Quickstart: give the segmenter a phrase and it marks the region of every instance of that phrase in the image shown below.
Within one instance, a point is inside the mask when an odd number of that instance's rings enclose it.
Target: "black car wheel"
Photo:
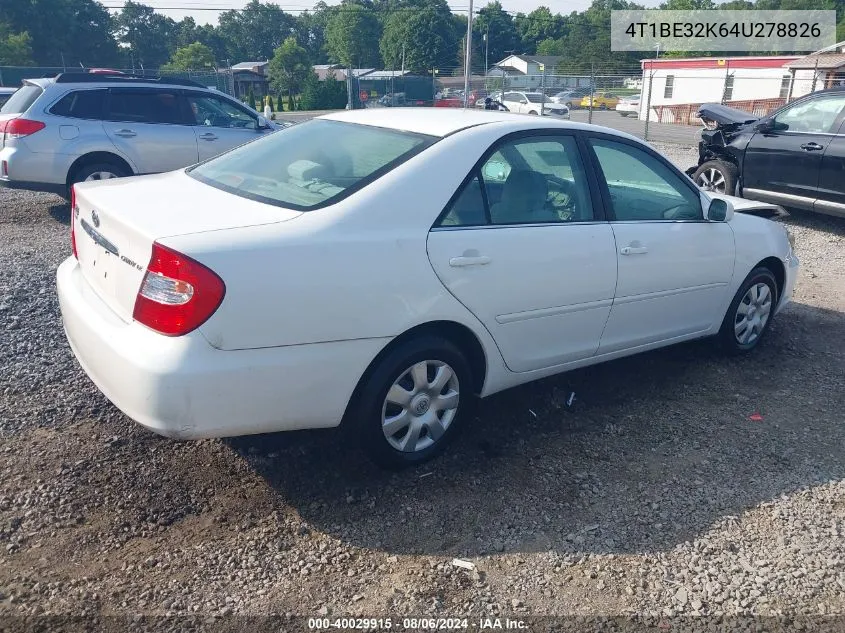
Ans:
[[[693,175],[693,179],[700,188],[705,190],[732,195],[736,187],[738,173],[736,167],[730,163],[719,160],[711,160],[700,165]]]

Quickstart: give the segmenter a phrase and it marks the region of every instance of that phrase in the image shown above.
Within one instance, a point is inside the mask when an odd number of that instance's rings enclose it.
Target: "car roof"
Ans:
[[[587,130],[606,133],[633,140],[642,143],[640,139],[620,131],[600,126],[555,119],[548,120],[515,113],[467,108],[368,108],[361,110],[341,111],[324,115],[318,119],[339,121],[416,133],[439,137],[444,137],[474,126],[493,124],[506,124],[512,130],[527,129],[560,129]]]

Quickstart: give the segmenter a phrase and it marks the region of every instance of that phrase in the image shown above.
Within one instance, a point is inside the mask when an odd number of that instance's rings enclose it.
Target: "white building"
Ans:
[[[707,58],[667,58],[642,60],[643,80],[640,119],[645,120],[647,109],[650,105],[650,120],[655,121],[698,124],[696,113],[700,104],[716,102],[763,116],[771,110],[793,99],[823,87],[814,70],[805,68],[790,68],[790,64],[802,58],[797,56],[747,56],[743,57]]]
[[[565,58],[561,56],[511,55],[498,62],[489,69],[488,76],[492,78],[501,78],[508,89],[531,90],[539,90],[544,81],[546,88],[563,88],[589,85],[590,76],[563,76],[557,74],[556,68]]]

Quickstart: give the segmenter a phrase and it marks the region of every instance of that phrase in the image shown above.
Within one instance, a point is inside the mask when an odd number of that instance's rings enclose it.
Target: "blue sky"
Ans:
[[[220,7],[224,9],[240,8],[247,4],[248,0],[139,0],[144,3],[155,8],[164,7],[181,7],[177,9],[166,9],[161,12],[177,20],[189,15],[199,23],[216,23],[218,12],[203,10],[191,10],[187,8],[191,6],[212,7]],[[505,10],[510,11],[527,13],[542,5],[548,6],[553,12],[567,14],[573,11],[581,11],[589,6],[591,0],[500,0]],[[281,5],[283,9],[293,12],[297,9],[307,9],[312,7],[317,1],[301,0],[277,0],[277,4]],[[466,11],[470,0],[448,0],[451,6]],[[474,0],[474,5],[476,9],[486,4],[488,0]],[[106,0],[104,4],[112,6],[119,3],[119,0]],[[327,0],[327,4],[337,4],[340,0]],[[653,4],[648,1],[644,4]]]

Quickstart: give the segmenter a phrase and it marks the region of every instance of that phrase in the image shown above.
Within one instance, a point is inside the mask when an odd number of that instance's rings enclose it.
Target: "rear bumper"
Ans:
[[[103,303],[88,284],[74,258],[68,258],[57,270],[57,287],[65,333],[73,351],[83,369],[106,397],[128,416],[158,434],[183,439],[221,437],[338,425],[360,375],[386,342],[385,338],[225,352],[212,347],[198,330],[181,337],[164,337],[137,323],[126,323]]]
[[[0,188],[5,188],[56,193],[60,195],[66,195],[67,191],[65,179],[70,165],[75,157],[56,154],[32,152],[24,146],[6,146],[0,150]]]

